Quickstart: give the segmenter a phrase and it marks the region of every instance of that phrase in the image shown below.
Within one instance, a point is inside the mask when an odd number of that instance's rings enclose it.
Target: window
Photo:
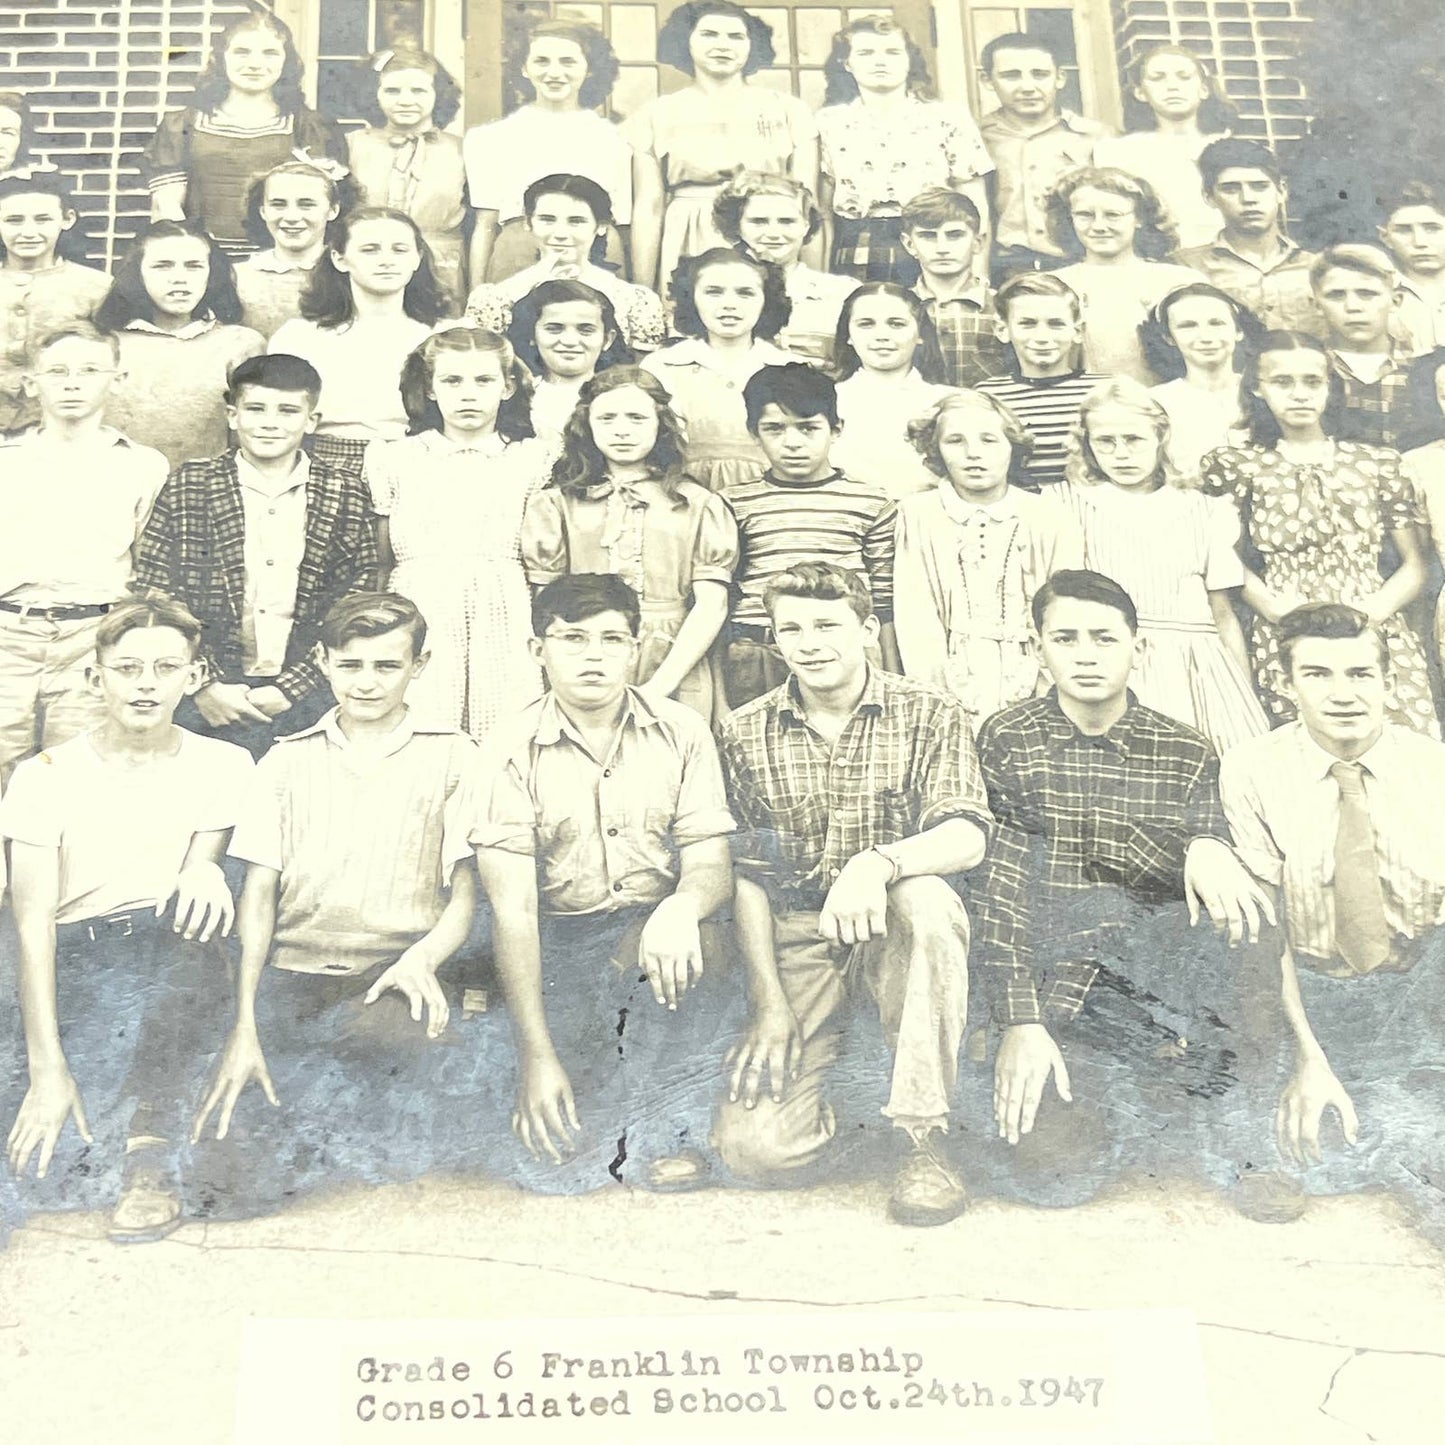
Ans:
[[[325,0],[318,6],[317,55],[317,103],[320,111],[345,123],[359,123],[361,118],[356,112],[356,61],[376,51],[405,42],[426,48],[426,0]]]

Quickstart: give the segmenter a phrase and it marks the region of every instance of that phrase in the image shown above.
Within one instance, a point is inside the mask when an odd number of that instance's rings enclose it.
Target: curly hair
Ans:
[[[541,37],[572,41],[582,51],[588,72],[579,92],[578,103],[583,109],[596,109],[608,100],[620,71],[619,62],[611,43],[603,33],[592,25],[563,19],[546,19],[528,28],[520,37],[520,42],[509,47],[504,63],[504,82],[511,92],[522,97],[524,103],[530,103],[536,99],[535,88],[524,73],[533,42]]]
[[[0,203],[10,197],[21,195],[42,195],[52,197],[58,202],[63,217],[71,216],[71,224],[61,231],[54,250],[57,258],[83,262],[86,258],[86,238],[65,178],[60,171],[34,168],[0,176]],[[0,261],[6,256],[4,245],[0,242]]]
[[[939,383],[945,381],[945,367],[934,325],[923,302],[911,289],[893,282],[864,282],[846,299],[842,307],[834,340],[834,355],[838,357],[837,380],[846,380],[862,368],[862,362],[849,338],[852,316],[858,302],[874,295],[886,295],[902,301],[913,315],[919,334],[919,341],[912,363],[925,381]]]
[[[271,12],[258,8],[233,20],[215,35],[207,65],[195,84],[192,105],[197,110],[207,114],[213,111],[229,96],[231,86],[226,74],[225,53],[234,37],[249,30],[268,31],[283,43],[285,54],[282,70],[272,92],[273,99],[283,117],[293,115],[306,108],[302,88],[303,64],[292,33],[287,25]]]
[[[917,98],[930,98],[934,95],[932,81],[924,53],[908,32],[892,15],[878,13],[855,18],[834,34],[830,52],[823,67],[826,84],[823,106],[844,104],[857,98],[859,93],[857,82],[845,67],[850,57],[853,37],[859,34],[871,34],[880,36],[901,35],[909,60],[906,81],[906,93]]]
[[[327,191],[328,205],[336,205],[338,218],[358,204],[359,192],[350,174],[337,180],[311,162],[297,159],[281,163],[253,180],[247,192],[245,232],[254,244],[263,249],[273,244],[274,239],[262,215],[266,189],[271,179],[279,175],[297,175],[321,181]],[[327,240],[331,240],[330,232],[336,218],[327,224]]]
[[[16,153],[11,165],[17,166],[29,158],[29,150],[34,121],[27,97],[16,90],[0,89],[0,107],[13,111],[19,119],[20,131]]]
[[[737,173],[719,192],[713,206],[713,221],[720,234],[734,245],[741,244],[740,232],[742,216],[749,202],[756,196],[767,195],[783,197],[795,201],[807,224],[804,242],[813,238],[822,226],[822,215],[809,188],[803,183],[787,175],[753,170],[744,170]]]
[[[1153,479],[1166,485],[1182,488],[1192,485],[1170,462],[1167,449],[1171,428],[1168,413],[1143,384],[1131,377],[1114,375],[1094,387],[1083,400],[1077,421],[1071,429],[1065,473],[1067,481],[1078,487],[1088,487],[1108,483],[1110,479],[1095,455],[1089,435],[1089,422],[1094,412],[1107,405],[1121,405],[1142,416],[1155,434],[1158,448]]]
[[[1085,258],[1086,250],[1075,229],[1071,212],[1071,199],[1078,190],[1089,187],[1132,201],[1137,222],[1133,245],[1135,255],[1148,260],[1161,260],[1178,249],[1178,236],[1164,204],[1148,182],[1119,168],[1089,166],[1070,171],[1057,182],[1048,197],[1046,216],[1049,235],[1072,261]]]
[[[584,302],[597,308],[604,336],[610,335],[611,339],[604,347],[596,363],[595,372],[634,364],[637,357],[625,340],[610,298],[579,280],[571,279],[550,279],[540,283],[513,305],[507,334],[518,356],[534,374],[546,375],[546,369],[536,341],[536,330],[547,306]]]
[[[747,27],[751,48],[742,73],[746,76],[771,67],[776,59],[772,27],[756,15],[729,0],[688,0],[670,15],[658,33],[656,55],[658,61],[692,76],[696,71],[690,52],[691,35],[701,20],[710,15],[719,15],[739,20]]]
[[[119,331],[137,319],[154,323],[157,313],[143,281],[141,267],[146,247],[152,242],[183,237],[199,241],[208,252],[209,270],[207,287],[193,314],[197,318],[210,317],[223,324],[235,324],[241,320],[242,309],[237,293],[233,264],[222,249],[204,230],[198,222],[163,220],[149,224],[130,245],[115,270],[110,290],[95,312],[95,324],[105,330]]]
[[[400,374],[400,391],[409,421],[408,434],[417,435],[427,431],[441,431],[445,422],[432,392],[438,353],[491,353],[498,356],[501,375],[511,386],[511,393],[501,402],[496,419],[496,432],[511,443],[534,436],[530,413],[533,384],[531,372],[518,358],[508,337],[462,321],[439,327],[407,356]]]
[[[417,46],[406,45],[381,51],[357,61],[353,96],[348,114],[353,113],[375,128],[385,127],[386,119],[378,100],[379,81],[390,71],[421,70],[432,74],[435,90],[432,123],[438,128],[444,128],[455,118],[461,108],[462,92],[458,83],[435,56]]]
[[[952,412],[963,410],[990,412],[995,416],[1011,448],[1007,479],[1010,485],[1028,485],[1027,463],[1036,446],[1033,435],[1012,410],[993,396],[970,389],[958,389],[939,397],[925,414],[909,421],[906,430],[907,438],[930,472],[942,479],[948,480],[949,473],[940,451],[939,436],[946,418]]]
[[[1275,449],[1282,436],[1282,429],[1263,398],[1258,393],[1260,365],[1264,356],[1269,353],[1308,351],[1320,355],[1328,381],[1328,400],[1321,418],[1321,426],[1327,437],[1337,437],[1344,418],[1344,381],[1331,364],[1328,348],[1324,342],[1309,333],[1287,330],[1270,330],[1261,339],[1258,353],[1247,360],[1242,380],[1245,394],[1250,440],[1253,445],[1267,449]]]
[[[1181,44],[1166,43],[1153,46],[1145,51],[1129,69],[1128,81],[1123,98],[1124,127],[1127,132],[1157,130],[1159,117],[1134,91],[1140,87],[1145,70],[1151,61],[1161,55],[1176,55],[1191,61],[1196,68],[1206,92],[1198,111],[1197,122],[1201,133],[1215,136],[1228,134],[1239,119],[1237,111],[1226,95],[1221,81],[1208,61]]]
[[[1230,311],[1241,334],[1234,351],[1234,370],[1241,373],[1249,358],[1257,353],[1266,328],[1250,309],[1221,289],[1208,282],[1201,281],[1187,283],[1170,291],[1153,306],[1137,329],[1145,360],[1151,370],[1162,382],[1184,377],[1188,369],[1169,329],[1169,312],[1181,301],[1196,298],[1205,298],[1219,302]]]
[[[420,258],[417,269],[406,286],[403,295],[403,308],[406,316],[429,325],[436,323],[444,314],[446,301],[435,275],[430,249],[413,219],[404,213],[387,207],[364,206],[344,214],[334,222],[328,248],[312,270],[300,303],[300,315],[326,329],[338,329],[354,320],[355,310],[350,277],[336,267],[334,256],[344,251],[357,227],[366,222],[386,220],[405,225],[413,234]]]
[[[1412,360],[1409,367],[1404,407],[1404,434],[1401,444],[1401,450],[1412,449],[1445,438],[1445,411],[1441,407],[1436,377],[1445,364],[1445,347],[1439,347]]]
[[[787,295],[784,274],[778,266],[727,247],[714,247],[698,255],[681,257],[669,283],[668,293],[674,308],[674,328],[681,335],[705,340],[708,333],[696,306],[695,292],[703,271],[712,265],[745,265],[753,269],[761,279],[763,299],[761,312],[752,334],[770,341],[787,325],[793,305]]]
[[[595,375],[582,386],[576,407],[563,430],[560,455],[553,468],[549,484],[568,495],[577,495],[607,479],[610,463],[595,443],[590,422],[590,404],[610,391],[633,386],[645,392],[656,409],[658,428],[657,440],[644,462],[650,477],[658,480],[674,506],[685,507],[688,502],[679,485],[686,477],[686,433],[681,421],[671,406],[671,396],[659,380],[641,367],[623,366]]]

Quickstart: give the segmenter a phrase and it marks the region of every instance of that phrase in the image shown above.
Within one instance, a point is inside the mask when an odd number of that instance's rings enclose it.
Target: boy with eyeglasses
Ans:
[[[101,699],[85,680],[101,618],[126,594],[132,571],[132,551],[167,475],[167,462],[160,452],[133,442],[102,422],[106,404],[120,374],[118,342],[86,322],[75,322],[45,336],[33,348],[24,378],[25,392],[39,403],[41,418],[38,428],[0,440],[0,785],[24,757],[72,738],[101,719]]]
[[[510,1015],[518,1072],[511,1127],[536,1164],[517,1155],[517,1175],[531,1187],[567,1193],[625,1180],[659,1188],[684,1188],[703,1180],[708,1164],[701,1151],[729,1028],[714,918],[731,900],[733,883],[728,838],[734,828],[711,733],[695,711],[670,699],[650,700],[627,682],[639,626],[639,599],[626,583],[612,574],[574,574],[548,583],[534,598],[532,653],[548,676],[551,691],[487,740],[488,775],[471,841],[492,911],[495,964]]]
[[[201,1029],[226,990],[224,965],[204,944],[230,931],[234,907],[219,865],[253,766],[243,749],[174,726],[176,705],[200,685],[199,623],[182,605],[165,598],[119,603],[99,623],[87,682],[102,717],[97,727],[20,764],[0,805],[0,836],[9,839],[28,1083],[7,1141],[10,1169],[22,1179],[33,1160],[40,1185],[24,1190],[30,1208],[97,1207],[119,1195],[111,1220],[111,1238],[123,1243],[159,1238],[181,1221],[180,1182],[185,1116],[206,1041]],[[63,1136],[72,1116],[84,1148],[72,1150]]]

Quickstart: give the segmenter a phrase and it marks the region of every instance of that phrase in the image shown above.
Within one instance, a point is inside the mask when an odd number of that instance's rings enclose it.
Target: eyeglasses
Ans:
[[[628,652],[636,645],[636,640],[631,634],[615,632],[593,634],[579,630],[544,633],[544,639],[555,644],[564,654],[579,654],[596,644],[604,654],[618,655]]]
[[[159,682],[167,682],[191,666],[192,662],[175,659],[160,659],[152,664],[132,658],[115,663],[99,663],[100,667],[129,682],[139,681],[150,670]]]
[[[55,366],[43,368],[36,373],[43,381],[59,383],[74,378],[86,381],[92,381],[115,374],[114,368],[106,368],[88,365],[76,368]]]

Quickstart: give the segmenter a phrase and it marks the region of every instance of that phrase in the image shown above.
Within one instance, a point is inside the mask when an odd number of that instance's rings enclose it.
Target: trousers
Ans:
[[[847,1005],[865,989],[875,1004],[893,1062],[884,1115],[892,1120],[946,1123],[957,1079],[959,1052],[967,1020],[969,919],[961,899],[942,878],[920,877],[902,880],[889,889],[885,937],[844,948],[819,939],[817,912],[785,912],[774,916],[774,947],[780,982],[800,1029],[803,1043],[800,1072],[777,1103],[766,1093],[749,1110],[742,1101],[718,1104],[712,1138],[723,1163],[736,1177],[757,1182],[779,1182],[821,1161],[837,1134],[837,1111],[826,1095],[843,1053],[843,1019]]]

